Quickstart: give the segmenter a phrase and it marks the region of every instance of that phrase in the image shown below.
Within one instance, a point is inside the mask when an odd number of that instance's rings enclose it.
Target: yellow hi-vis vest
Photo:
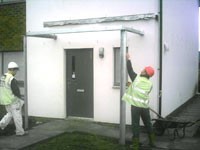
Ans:
[[[6,73],[5,75],[1,77],[0,82],[0,105],[8,105],[15,101],[16,101],[17,98],[16,97],[13,93],[11,87],[11,82],[13,79],[14,78],[12,74]]]
[[[123,100],[130,104],[131,105],[138,107],[145,108],[149,108],[149,94],[152,88],[152,83],[149,79],[145,78],[147,77],[137,76],[133,83],[129,86],[127,90],[123,96],[122,99]]]

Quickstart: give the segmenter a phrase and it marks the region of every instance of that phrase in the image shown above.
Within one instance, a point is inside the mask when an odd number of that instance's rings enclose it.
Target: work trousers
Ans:
[[[16,135],[22,135],[24,134],[24,130],[22,126],[23,125],[22,116],[22,107],[24,103],[22,100],[17,100],[17,101],[11,104],[5,106],[7,113],[2,119],[1,118],[0,125],[1,129],[3,129],[8,125],[12,118],[14,121],[14,122],[16,129]]]
[[[131,106],[131,110],[132,122],[132,128],[133,138],[139,138],[140,128],[140,115],[142,119],[142,120],[149,135],[153,133],[152,123],[151,122],[150,113],[148,108],[141,108],[133,106]]]

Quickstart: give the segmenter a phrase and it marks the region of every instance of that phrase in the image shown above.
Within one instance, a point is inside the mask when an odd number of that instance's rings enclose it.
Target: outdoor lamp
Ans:
[[[100,48],[99,49],[99,56],[100,58],[104,58],[104,48],[102,47]]]

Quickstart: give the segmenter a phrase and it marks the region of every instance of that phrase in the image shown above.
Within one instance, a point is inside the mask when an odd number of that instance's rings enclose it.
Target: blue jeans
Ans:
[[[150,113],[148,108],[141,108],[133,106],[131,106],[131,110],[132,122],[132,128],[133,138],[139,138],[140,128],[140,115],[142,119],[142,120],[149,135],[153,133],[152,123],[151,122]]]

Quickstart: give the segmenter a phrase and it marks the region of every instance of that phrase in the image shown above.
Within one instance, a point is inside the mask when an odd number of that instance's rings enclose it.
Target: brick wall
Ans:
[[[6,4],[0,5],[0,51],[22,51],[23,49],[23,35],[25,34],[26,30],[26,6],[25,2],[22,2],[20,3]]]

